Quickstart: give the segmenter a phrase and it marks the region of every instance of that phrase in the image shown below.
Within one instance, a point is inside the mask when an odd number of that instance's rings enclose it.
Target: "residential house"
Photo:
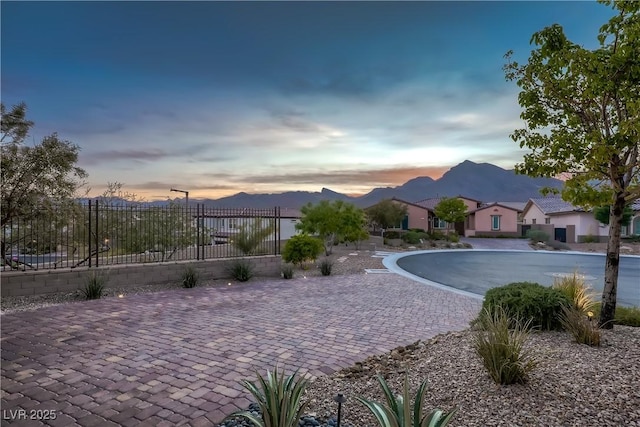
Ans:
[[[628,236],[640,236],[640,199],[636,199],[631,205],[631,207],[633,214],[628,230]]]
[[[416,204],[430,211],[432,215],[431,214],[429,225],[429,231],[436,230],[444,231],[449,228],[449,224],[445,221],[437,217],[434,212],[435,207],[439,204],[443,197],[437,197],[435,198],[429,198],[416,202]],[[464,196],[458,195],[456,197],[462,200],[465,204],[468,212],[475,210],[482,205],[481,201]],[[455,230],[461,235],[465,235],[465,222],[455,223]]]
[[[520,237],[522,234],[520,218],[525,204],[516,202],[495,202],[484,204],[468,213],[465,223],[465,237],[480,236],[485,236],[489,237],[498,236],[503,236]]]
[[[267,227],[271,225],[277,226],[274,231],[265,241],[273,241],[274,239],[287,240],[298,233],[295,227],[300,221],[301,213],[298,209],[283,208],[265,209],[235,209],[216,208],[212,209],[207,209],[198,216],[201,226],[206,227],[210,234],[212,244],[228,242],[233,236],[241,231],[245,227],[255,227],[257,221],[259,227]]]
[[[592,211],[583,209],[563,200],[558,196],[553,197],[533,198],[528,201],[524,209],[522,217],[522,228],[524,233],[529,229],[540,229],[546,232],[553,239],[569,243],[579,243],[587,240],[606,241],[608,234],[608,226],[602,224],[596,220]]]
[[[413,229],[421,229],[427,231],[430,229],[429,225],[431,222],[434,215],[432,210],[426,208],[418,204],[395,198],[390,199],[395,203],[407,208],[407,213],[401,224],[396,227],[404,230]]]

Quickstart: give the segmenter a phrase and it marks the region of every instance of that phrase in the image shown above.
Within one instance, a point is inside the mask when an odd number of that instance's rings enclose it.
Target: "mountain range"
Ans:
[[[210,206],[234,208],[238,207],[267,208],[277,206],[292,208],[299,208],[308,202],[316,203],[322,200],[344,200],[362,208],[366,208],[382,200],[394,197],[410,202],[414,202],[434,197],[450,197],[460,195],[485,202],[501,201],[524,202],[533,197],[540,197],[540,189],[544,187],[562,188],[563,181],[550,178],[534,178],[516,174],[514,170],[507,170],[488,163],[477,163],[467,160],[453,167],[437,180],[424,176],[414,178],[399,186],[393,187],[376,188],[362,196],[349,196],[324,188],[319,192],[295,191],[270,194],[250,194],[243,192],[218,199],[190,199],[194,202]]]

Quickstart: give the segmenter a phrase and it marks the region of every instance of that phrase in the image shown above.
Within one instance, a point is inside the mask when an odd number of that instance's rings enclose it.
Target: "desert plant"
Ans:
[[[282,259],[286,262],[290,262],[295,265],[310,261],[314,261],[323,250],[323,245],[320,239],[304,234],[294,236],[286,242],[282,252]]]
[[[485,309],[481,312],[482,322],[482,328],[476,331],[473,337],[473,345],[476,352],[481,358],[485,367],[491,377],[496,383],[505,385],[517,383],[523,383],[527,381],[529,372],[535,367],[536,363],[523,347],[528,336],[532,320],[522,321],[517,318],[511,318],[505,310],[500,307],[494,307],[492,311]]]
[[[294,274],[294,272],[293,267],[289,265],[286,265],[282,267],[282,275],[284,279],[292,279]]]
[[[321,273],[323,276],[327,276],[331,275],[333,264],[329,259],[324,259],[320,264],[320,269]]]
[[[182,283],[184,288],[192,288],[196,287],[199,279],[199,274],[196,268],[192,265],[188,265],[183,269],[182,276]]]
[[[570,305],[571,301],[558,290],[535,283],[527,282],[518,282],[491,289],[486,292],[482,308],[492,313],[496,307],[501,307],[506,313],[508,317],[532,321],[530,326],[544,330],[562,330],[560,316],[562,312],[562,307]],[[480,320],[484,319],[481,312]]]
[[[555,250],[571,250],[570,246],[563,242],[556,240],[550,240],[544,243]]]
[[[384,379],[380,374],[377,378],[385,397],[387,405],[380,404],[360,397],[356,397],[359,401],[365,405],[374,416],[381,427],[439,427],[447,425],[455,413],[455,409],[446,413],[439,409],[435,409],[427,414],[423,415],[424,411],[423,404],[427,381],[422,382],[417,391],[413,405],[410,401],[409,390],[408,377],[405,373],[404,381],[403,394],[395,396]]]
[[[601,334],[598,324],[598,322],[593,320],[593,312],[590,311],[586,313],[572,305],[571,307],[563,307],[563,312],[560,318],[564,329],[571,333],[578,344],[585,344],[593,346],[600,346]]]
[[[620,325],[636,327],[640,327],[640,307],[631,307],[617,306],[614,318],[614,325]],[[599,302],[594,304],[593,309],[594,317],[599,319],[600,315],[601,305]]]
[[[454,243],[458,243],[460,241],[460,237],[457,233],[453,232],[448,234],[447,235],[447,240]]]
[[[590,287],[586,283],[583,276],[574,271],[574,273],[570,276],[566,276],[554,280],[553,288],[559,291],[568,298],[568,300],[572,302],[572,306],[584,314],[593,310],[595,304],[594,300],[595,296]]]
[[[106,283],[107,283],[108,279],[107,275],[101,272],[91,271],[86,278],[84,287],[81,291],[85,299],[88,300],[98,299],[102,297]]]
[[[537,230],[531,229],[527,231],[527,236],[531,241],[532,243],[545,242],[549,241],[550,237],[549,234],[546,233],[541,230]]]
[[[243,282],[247,281],[252,278],[254,274],[253,269],[253,265],[248,261],[243,259],[239,259],[232,262],[228,267],[228,271],[231,277],[238,281]]]
[[[598,242],[598,238],[595,236],[591,234],[585,236],[582,243],[596,243]]]
[[[226,418],[241,417],[258,427],[297,427],[308,402],[301,403],[301,399],[307,386],[307,380],[303,378],[297,378],[297,370],[291,375],[287,377],[276,368],[273,373],[268,370],[265,378],[256,372],[258,378],[257,383],[244,380],[242,384],[253,396],[260,408],[260,415],[258,416],[249,411],[239,411],[232,414]]]
[[[245,224],[241,226],[239,232],[233,237],[233,243],[244,255],[251,255],[255,254],[259,246],[264,242],[266,238],[273,234],[274,230],[273,220],[269,220],[266,224],[264,218],[255,218],[253,224]]]

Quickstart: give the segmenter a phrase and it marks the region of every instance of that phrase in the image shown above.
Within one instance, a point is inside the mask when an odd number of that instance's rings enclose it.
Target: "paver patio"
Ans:
[[[255,378],[254,368],[261,372],[278,364],[290,371],[296,368],[310,376],[330,374],[366,357],[442,333],[466,328],[482,303],[478,300],[424,285],[394,274],[361,274],[347,276],[300,278],[292,280],[258,280],[230,286],[173,290],[55,306],[1,315],[1,385],[2,425],[105,426],[112,425],[135,426],[213,426],[230,413],[249,404],[249,397],[237,380]],[[54,420],[19,420],[15,417],[47,415],[46,410],[56,410]]]

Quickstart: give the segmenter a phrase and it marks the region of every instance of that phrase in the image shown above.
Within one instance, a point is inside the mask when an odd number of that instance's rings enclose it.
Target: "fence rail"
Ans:
[[[280,253],[280,208],[262,209],[241,209],[211,208],[201,204],[185,206],[173,203],[166,206],[154,206],[139,204],[110,203],[98,200],[91,200],[86,203],[64,208],[44,209],[10,221],[2,227],[1,264],[2,271],[11,270],[73,268],[81,266],[94,267],[109,265],[237,257],[252,255],[275,255]]]

